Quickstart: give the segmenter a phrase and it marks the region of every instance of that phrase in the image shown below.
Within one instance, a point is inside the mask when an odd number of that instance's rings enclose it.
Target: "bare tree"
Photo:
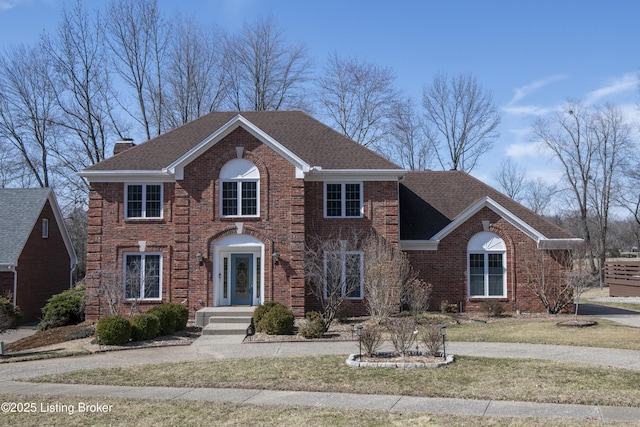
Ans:
[[[315,297],[320,306],[323,319],[328,330],[332,322],[338,314],[343,303],[352,296],[357,297],[361,290],[362,261],[361,240],[360,233],[354,230],[344,233],[339,232],[329,237],[316,235],[309,237],[305,247],[305,258],[304,262],[305,278],[307,282],[307,288],[311,296]]]
[[[562,110],[551,117],[541,117],[534,122],[532,130],[534,136],[546,147],[552,151],[554,157],[563,165],[564,178],[571,192],[579,214],[582,238],[584,239],[587,250],[593,246],[588,222],[589,208],[589,183],[594,165],[594,158],[597,147],[594,140],[590,136],[590,114],[579,102],[569,101]],[[589,256],[592,274],[597,270],[593,258]]]
[[[533,179],[526,182],[524,191],[523,202],[529,209],[540,215],[545,215],[549,207],[552,203],[556,194],[558,193],[557,186],[554,184],[548,184],[540,178]]]
[[[632,153],[631,128],[626,122],[621,110],[612,105],[596,108],[591,121],[591,134],[594,140],[595,148],[595,165],[590,176],[591,191],[589,192],[590,204],[594,212],[596,235],[596,245],[599,262],[600,282],[601,288],[604,281],[604,267],[607,251],[607,242],[611,204],[618,200],[624,171]]]
[[[567,251],[543,251],[535,250],[525,251],[525,258],[522,264],[525,273],[521,276],[524,280],[524,287],[537,297],[549,314],[556,314],[561,312],[567,308],[573,302],[575,286],[575,282],[567,279],[565,267],[571,266],[571,253]]]
[[[225,58],[225,73],[227,77],[228,93],[228,101],[231,107],[239,111],[248,110],[259,111],[301,108],[304,104],[305,93],[304,88],[311,65],[306,48],[302,45],[292,45],[285,43],[283,30],[278,27],[274,19],[270,17],[256,20],[253,24],[245,23],[239,35],[230,38],[227,44]]]
[[[526,188],[526,170],[518,167],[518,166],[514,161],[509,158],[502,160],[499,167],[494,174],[494,178],[498,183],[502,191],[509,197],[519,202],[523,199]]]
[[[400,95],[394,87],[395,76],[389,68],[381,67],[374,64],[360,61],[356,58],[339,58],[335,52],[329,57],[322,74],[317,80],[317,84],[322,111],[342,134],[365,146],[371,146],[382,140],[389,130],[388,121],[395,103]]]
[[[114,0],[107,9],[106,27],[109,34],[109,44],[113,53],[113,64],[124,81],[135,93],[137,111],[133,111],[126,105],[121,105],[143,128],[147,139],[159,134],[166,130],[163,123],[163,109],[165,56],[171,29],[161,16],[156,0]]]
[[[417,112],[412,98],[408,97],[394,101],[388,117],[387,134],[383,144],[375,144],[375,150],[390,160],[409,170],[427,170],[431,168],[434,155],[434,150],[425,133],[424,124],[421,115]]]
[[[423,89],[423,104],[427,128],[429,137],[436,150],[439,161],[443,169],[470,171],[476,166],[480,157],[492,148],[493,140],[498,137],[497,128],[501,119],[491,93],[482,89],[472,74],[459,74],[450,78],[443,74],[438,74],[430,85]]]
[[[366,301],[369,314],[375,319],[381,322],[389,318],[392,314],[397,313],[401,310],[403,304],[410,305],[414,291],[417,295],[419,289],[412,288],[417,280],[417,272],[413,269],[407,256],[378,233],[372,232],[363,245],[364,259],[364,277]]]
[[[10,48],[0,60],[0,139],[8,141],[21,159],[21,163],[27,170],[37,186],[48,187],[53,184],[52,179],[55,158],[51,156],[59,129],[56,125],[59,121],[55,92],[52,83],[53,68],[48,55],[40,46],[28,47],[24,45]]]
[[[167,125],[172,128],[186,123],[202,115],[219,109],[225,95],[224,84],[224,74],[222,66],[224,37],[218,28],[202,28],[192,19],[185,19],[178,17],[174,22],[174,34],[169,46],[167,82],[165,96],[165,112],[167,119]]]

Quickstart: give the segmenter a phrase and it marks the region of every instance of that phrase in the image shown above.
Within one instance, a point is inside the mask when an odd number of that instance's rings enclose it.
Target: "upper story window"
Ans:
[[[126,203],[125,210],[127,219],[138,218],[162,218],[163,184],[126,184]]]
[[[467,247],[468,261],[469,297],[506,297],[506,247],[504,242],[500,237],[493,233],[487,232],[482,232],[473,236],[470,240]]]
[[[325,217],[362,217],[362,183],[325,183],[324,190],[324,199]]]
[[[254,163],[245,159],[234,159],[225,164],[220,171],[220,202],[221,216],[226,217],[240,217],[242,216],[255,217],[259,216],[259,181],[260,177],[258,169]]]

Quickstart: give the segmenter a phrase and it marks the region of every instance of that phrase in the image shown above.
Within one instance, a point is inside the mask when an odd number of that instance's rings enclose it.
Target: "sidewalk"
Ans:
[[[212,337],[202,336],[189,346],[144,349],[108,352],[68,359],[53,359],[29,362],[0,364],[0,390],[6,393],[59,395],[63,396],[120,397],[135,399],[180,399],[261,404],[313,406],[335,408],[356,408],[482,416],[496,416],[552,418],[557,417],[614,421],[640,421],[640,408],[609,407],[590,405],[538,404],[540,403],[432,398],[400,396],[258,390],[177,388],[169,387],[129,387],[27,383],[19,380],[51,373],[61,373],[75,370],[137,365],[139,364],[227,358],[272,357],[319,354],[350,354],[358,351],[356,342],[311,342],[241,343],[239,337]],[[457,355],[541,359],[609,366],[640,371],[640,351],[542,345],[449,342],[446,352]]]

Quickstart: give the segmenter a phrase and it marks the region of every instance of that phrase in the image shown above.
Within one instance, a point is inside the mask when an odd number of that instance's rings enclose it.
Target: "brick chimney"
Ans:
[[[113,155],[116,155],[129,149],[135,147],[135,145],[132,138],[125,138],[121,141],[117,141],[114,146]]]

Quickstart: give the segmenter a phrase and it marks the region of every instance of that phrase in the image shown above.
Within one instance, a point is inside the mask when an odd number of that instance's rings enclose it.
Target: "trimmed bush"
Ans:
[[[49,298],[46,304],[42,309],[43,318],[38,326],[38,330],[46,330],[50,328],[79,324],[84,321],[85,315],[84,311],[85,291],[85,285],[83,284],[64,291]]]
[[[306,338],[321,338],[326,331],[326,326],[324,320],[318,312],[312,311],[306,313],[305,318],[301,323],[299,329],[299,334]]]
[[[373,326],[362,329],[362,334],[360,337],[360,341],[364,350],[364,355],[370,357],[375,354],[382,343],[382,330],[377,326]]]
[[[421,330],[419,337],[422,343],[427,349],[430,355],[436,356],[442,347],[442,340],[443,340],[441,327],[437,325],[427,325],[425,329]]]
[[[135,341],[147,340],[152,339],[158,336],[160,321],[156,315],[144,313],[134,316],[131,320],[131,324],[132,328],[131,332],[132,340]]]
[[[261,319],[259,323],[260,330],[265,333],[271,335],[293,335],[294,331],[294,317],[292,311],[281,305],[279,306],[275,306],[268,311]]]
[[[160,336],[169,335],[176,331],[176,312],[167,304],[161,304],[150,309],[147,313],[156,316],[159,320],[159,331],[158,333]]]
[[[175,331],[180,331],[185,330],[189,319],[189,310],[184,305],[176,303],[167,303],[162,305],[167,310],[173,311],[175,315],[176,319],[175,327]]]
[[[502,315],[504,311],[502,304],[499,300],[491,299],[483,302],[483,306],[486,313],[488,317],[498,317]]]
[[[256,307],[253,313],[253,317],[257,332],[263,332],[260,326],[261,320],[265,314],[275,307],[281,307],[287,309],[284,305],[278,302],[268,301]]]
[[[121,316],[108,316],[100,319],[96,326],[96,338],[98,338],[99,344],[108,345],[121,345],[129,342],[131,335],[131,324],[128,319]]]
[[[19,324],[22,316],[20,311],[18,307],[14,307],[12,302],[6,298],[0,297],[0,334],[8,329],[16,328]]]

